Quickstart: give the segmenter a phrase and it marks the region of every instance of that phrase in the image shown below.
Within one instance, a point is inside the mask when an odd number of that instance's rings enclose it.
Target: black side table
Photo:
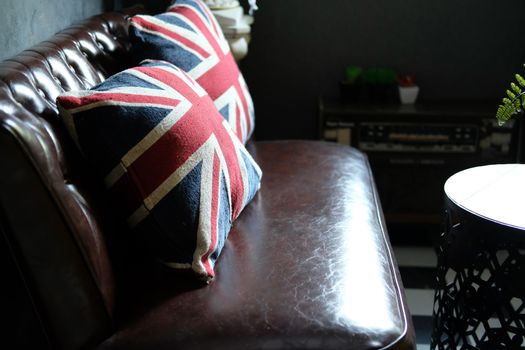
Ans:
[[[505,164],[472,168],[458,173],[449,178],[445,184],[445,202],[446,207],[445,230],[440,239],[438,250],[438,284],[435,295],[433,312],[434,326],[431,342],[431,350],[466,349],[506,350],[525,349],[525,164]]]

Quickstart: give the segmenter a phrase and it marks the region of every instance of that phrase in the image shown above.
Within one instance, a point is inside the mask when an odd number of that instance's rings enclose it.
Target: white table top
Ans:
[[[450,200],[463,209],[483,218],[505,225],[525,230],[525,164],[499,164],[471,168],[457,173],[447,180],[444,187],[445,193]]]

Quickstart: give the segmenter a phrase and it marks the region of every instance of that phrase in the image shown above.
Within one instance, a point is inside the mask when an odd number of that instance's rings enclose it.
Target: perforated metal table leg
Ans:
[[[430,348],[436,350],[461,349],[469,350],[473,349],[500,350],[525,349],[525,248],[523,232],[507,228],[460,211],[451,203],[447,202],[445,230],[440,239],[438,250],[438,272],[433,314],[434,326]]]

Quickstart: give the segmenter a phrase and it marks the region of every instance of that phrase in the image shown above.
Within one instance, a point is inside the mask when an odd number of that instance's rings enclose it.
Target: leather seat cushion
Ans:
[[[271,349],[284,348],[317,349],[408,349],[410,334],[400,279],[394,263],[367,158],[355,149],[334,144],[311,141],[252,142],[248,147],[265,174],[260,191],[236,221],[216,266],[217,279],[209,286],[200,286],[159,274],[145,280],[136,276],[120,289],[124,302],[118,306],[116,317],[127,321],[119,325],[116,334],[101,346],[121,348],[182,349]]]

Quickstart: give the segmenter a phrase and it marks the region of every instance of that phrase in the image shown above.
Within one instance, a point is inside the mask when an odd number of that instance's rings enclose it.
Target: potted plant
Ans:
[[[420,86],[416,85],[414,77],[411,75],[402,75],[398,80],[398,86],[400,101],[403,104],[414,104],[417,99],[419,91],[419,87]]]
[[[396,97],[394,93],[395,83],[397,78],[397,74],[394,70],[386,68],[365,68],[351,65],[345,68],[344,80],[340,81],[340,90],[342,99],[346,102],[375,103],[383,104],[396,102]]]
[[[394,70],[387,68],[367,68],[362,74],[362,81],[365,91],[365,95],[368,101],[372,103],[392,103],[397,102],[396,89],[397,74]]]

